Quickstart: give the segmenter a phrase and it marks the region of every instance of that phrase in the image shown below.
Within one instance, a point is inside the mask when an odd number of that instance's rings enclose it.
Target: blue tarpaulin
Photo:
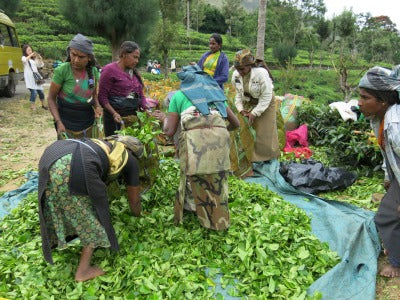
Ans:
[[[279,172],[279,162],[275,160],[268,163],[257,163],[253,164],[255,176],[246,179],[246,181],[260,184],[279,194],[287,201],[304,210],[311,218],[312,231],[320,241],[329,243],[330,249],[339,253],[342,261],[312,284],[308,291],[311,295],[319,290],[323,295],[323,299],[362,300],[375,299],[375,293],[377,266],[378,257],[381,250],[378,234],[373,219],[375,213],[346,203],[320,198],[314,195],[301,192],[286,182]]]
[[[5,215],[9,214],[12,209],[16,208],[21,200],[25,198],[28,194],[32,192],[37,191],[38,185],[38,173],[33,171],[26,173],[27,182],[18,188],[12,191],[7,192],[0,197],[0,219],[4,218]]]

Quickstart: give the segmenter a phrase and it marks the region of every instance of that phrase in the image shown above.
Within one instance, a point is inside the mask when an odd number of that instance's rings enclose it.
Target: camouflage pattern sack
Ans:
[[[226,123],[219,114],[205,116],[199,115],[200,116],[189,115],[182,117],[181,122],[182,131],[179,138],[179,154],[181,162],[182,171],[188,176],[192,175],[213,174],[222,171],[230,170],[230,161],[229,157],[230,145],[230,136],[226,128]]]

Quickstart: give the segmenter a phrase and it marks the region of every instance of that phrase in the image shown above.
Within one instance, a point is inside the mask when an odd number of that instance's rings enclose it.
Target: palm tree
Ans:
[[[259,0],[258,24],[257,43],[256,55],[256,59],[263,60],[264,60],[264,50],[265,34],[266,14],[267,0]]]

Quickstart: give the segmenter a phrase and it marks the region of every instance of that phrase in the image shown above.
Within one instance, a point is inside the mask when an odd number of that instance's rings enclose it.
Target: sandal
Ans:
[[[42,104],[42,109],[47,110],[48,110],[48,107],[47,107],[43,105]]]

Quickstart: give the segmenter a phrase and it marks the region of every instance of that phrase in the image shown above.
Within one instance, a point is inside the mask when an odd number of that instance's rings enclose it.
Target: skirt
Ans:
[[[104,228],[100,223],[97,217],[91,198],[88,196],[74,195],[70,195],[69,190],[69,183],[70,169],[72,154],[67,154],[56,161],[51,167],[49,171],[49,180],[45,191],[44,212],[44,217],[49,240],[51,245],[60,249],[66,248],[69,241],[78,236],[82,246],[94,248],[101,247],[110,247],[110,243]]]
[[[276,104],[275,97],[273,97],[269,106],[260,116],[255,118],[253,126],[256,132],[256,136],[254,146],[254,150],[253,155],[251,161],[253,162],[268,161],[274,159],[278,159],[280,155],[280,151],[279,147],[277,125],[276,114]]]
[[[88,128],[81,131],[73,131],[68,129],[60,135],[58,135],[58,140],[73,139],[77,139],[90,138],[95,137],[93,133],[94,129],[94,127],[93,125],[89,127]]]
[[[230,224],[230,219],[228,205],[228,171],[222,171],[218,173],[203,175],[196,175],[186,176],[181,173],[181,179],[178,193],[176,197],[174,209],[175,215],[175,223],[181,223],[183,218],[183,209],[187,207],[194,208],[199,221],[202,226],[209,229],[218,230],[224,230],[229,228]]]
[[[391,184],[389,189],[383,198],[374,219],[376,225],[383,243],[384,247],[388,252],[389,260],[395,262],[400,263],[400,188],[398,183],[395,178],[391,183]],[[400,267],[398,264],[397,267]]]

